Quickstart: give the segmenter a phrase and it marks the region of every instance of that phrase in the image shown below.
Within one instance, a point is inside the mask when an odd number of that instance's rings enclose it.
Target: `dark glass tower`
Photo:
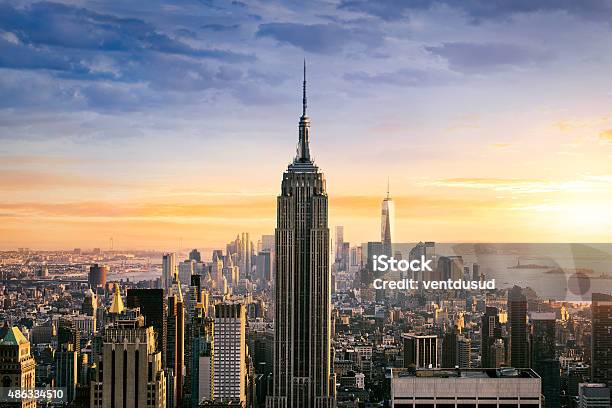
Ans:
[[[491,354],[491,348],[495,342],[496,339],[501,338],[501,328],[498,315],[498,309],[494,307],[486,307],[486,311],[482,317],[481,334],[481,368],[491,368],[496,366],[493,356]]]
[[[128,289],[127,294],[127,308],[140,308],[140,313],[144,316],[146,325],[152,326],[155,331],[156,347],[157,351],[161,351],[162,355],[162,363],[165,368],[166,366],[167,338],[168,334],[167,327],[167,301],[164,289]]]
[[[527,320],[527,300],[520,287],[514,286],[508,293],[508,318],[510,333],[510,364],[516,368],[529,368],[528,353]]]
[[[592,382],[604,383],[612,387],[612,296],[607,294],[593,293],[592,298],[591,310],[592,314],[592,339],[591,358]]]
[[[283,175],[280,194],[277,199],[276,258],[274,374],[273,396],[266,401],[269,408],[335,407],[335,380],[331,372],[331,356],[330,345],[331,329],[328,206],[328,201],[324,177],[311,158],[309,148],[309,132],[310,122],[306,112],[306,72],[304,64],[303,101],[303,112],[299,124],[299,139],[296,157]]]

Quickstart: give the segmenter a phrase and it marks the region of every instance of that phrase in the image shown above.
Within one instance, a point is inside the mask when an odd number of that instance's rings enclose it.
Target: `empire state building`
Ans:
[[[296,156],[283,175],[280,194],[277,199],[276,257],[274,375],[273,395],[268,397],[267,408],[322,408],[335,407],[335,378],[331,372],[331,315],[328,212],[328,201],[324,176],[310,157],[309,142],[310,120],[306,113],[306,69],[304,64],[303,109],[299,124],[299,138]]]

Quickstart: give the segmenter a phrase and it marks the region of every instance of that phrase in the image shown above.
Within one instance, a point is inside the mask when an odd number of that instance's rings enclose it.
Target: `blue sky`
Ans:
[[[576,225],[541,233],[543,225],[532,225],[533,216],[517,219],[512,210],[535,211],[562,203],[554,222],[573,212],[596,212],[610,200],[612,105],[612,1],[358,1],[311,2],[291,1],[132,1],[0,2],[0,214],[6,219],[3,246],[25,245],[47,247],[78,244],[83,231],[98,231],[100,236],[123,235],[126,245],[169,246],[180,236],[193,245],[216,245],[241,229],[268,234],[274,226],[273,202],[282,171],[294,152],[301,101],[301,60],[307,59],[314,156],[327,174],[330,194],[340,201],[332,212],[333,222],[346,224],[347,235],[358,241],[377,237],[378,198],[384,193],[387,175],[404,210],[398,208],[398,236],[405,240],[418,240],[429,230],[435,240],[494,239],[498,217],[508,217],[508,233],[498,239],[549,240],[555,237],[603,240],[609,217],[581,236],[572,235]],[[434,212],[419,224],[414,216],[429,211],[441,198],[452,200],[439,209],[472,208],[486,223],[475,232],[472,211],[455,220]],[[192,203],[211,206],[191,213],[125,211],[142,202],[170,208]],[[485,215],[477,204],[491,198],[490,208],[512,199],[511,212]],[[530,197],[499,195],[499,186],[512,190],[522,182]],[[248,214],[249,203],[259,197],[272,197],[259,213]],[[585,185],[589,195],[567,197],[567,186]],[[219,195],[233,203],[243,199],[246,205],[228,213],[228,202],[217,202]],[[41,226],[56,233],[54,239],[41,239]],[[535,198],[534,183],[546,190]],[[157,225],[154,236],[143,225]],[[367,204],[349,197],[368,197]],[[35,207],[41,201],[53,207]]]

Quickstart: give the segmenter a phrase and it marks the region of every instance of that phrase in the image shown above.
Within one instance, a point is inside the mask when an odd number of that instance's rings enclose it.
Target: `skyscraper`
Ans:
[[[167,316],[167,346],[166,361],[170,379],[168,382],[168,404],[169,408],[181,406],[183,393],[184,354],[185,334],[185,308],[181,289],[179,281],[175,278],[167,300],[168,311]]]
[[[8,388],[10,387],[24,389],[34,388],[35,384],[35,361],[30,352],[30,343],[17,327],[10,327],[6,326],[0,330],[0,363],[0,387]],[[36,407],[36,400],[23,400],[14,404],[5,403],[10,407],[31,408]]]
[[[344,240],[344,227],[342,226],[336,226],[335,229],[335,236],[334,240],[335,240],[334,244],[335,252],[335,260],[337,261],[341,259]]]
[[[527,321],[527,300],[520,287],[515,286],[508,291],[508,313],[510,337],[510,365],[516,368],[525,368],[529,367],[528,354]]]
[[[93,264],[90,268],[88,276],[88,280],[90,287],[95,289],[98,286],[104,286],[106,283],[107,275],[109,271],[109,267],[96,264]]]
[[[592,347],[591,366],[592,374],[591,376],[592,382],[605,384],[612,388],[612,296],[605,294],[593,293],[591,306],[592,310]]]
[[[161,353],[156,350],[154,328],[144,326],[144,318],[134,309],[126,309],[115,315],[113,322],[105,328],[102,349],[102,356],[92,382],[91,407],[114,408],[140,407],[155,408],[161,408],[166,407],[166,386],[161,359]]]
[[[225,402],[230,401],[246,402],[246,375],[246,311],[243,304],[216,304],[215,308],[213,353],[214,369],[214,399]]]
[[[162,353],[162,366],[166,367],[167,331],[167,301],[163,289],[128,289],[127,294],[127,308],[140,308],[140,312],[145,319],[145,324],[154,327],[156,343],[156,349]]]
[[[442,361],[441,366],[444,368],[454,368],[458,363],[457,349],[458,345],[458,338],[457,329],[453,328],[452,330],[444,334],[442,345]]]
[[[212,318],[205,317],[206,311],[202,304],[198,304],[192,322],[192,349],[191,358],[189,362],[191,366],[190,372],[191,378],[191,408],[197,408],[202,401],[213,400],[214,395],[213,334],[214,322]]]
[[[201,253],[196,249],[193,249],[189,254],[189,260],[194,260],[192,261],[200,262],[202,261],[201,257]]]
[[[501,337],[501,329],[498,314],[498,309],[494,307],[486,307],[486,311],[482,317],[481,332],[481,368],[489,368],[496,367],[495,359],[493,357],[491,351],[492,346],[495,344],[495,340]]]
[[[59,349],[55,354],[55,363],[56,367],[55,374],[55,386],[66,389],[66,401],[70,403],[74,400],[76,392],[77,380],[78,375],[77,366],[78,353],[74,349],[73,344],[69,343],[61,344]]]
[[[168,290],[171,285],[176,274],[176,258],[174,253],[167,253],[163,254],[162,261],[162,284],[164,289]]]
[[[296,157],[283,175],[280,194],[277,199],[276,255],[274,380],[273,395],[267,401],[267,407],[282,408],[314,407],[323,408],[335,406],[335,379],[331,372],[331,308],[329,256],[328,201],[324,177],[310,156],[309,143],[310,120],[306,113],[306,68],[304,64],[303,109],[299,124],[299,139]]]
[[[415,368],[434,368],[438,367],[438,339],[436,335],[424,335],[406,334],[402,336],[403,339],[404,367],[409,367],[414,364]]]
[[[392,244],[394,241],[394,233],[395,211],[394,203],[389,193],[389,182],[387,188],[387,196],[383,199],[381,207],[381,241],[383,244],[385,254],[389,256],[393,255]]]
[[[579,385],[579,393],[578,408],[606,408],[610,407],[610,389],[605,384],[597,383],[583,383]]]
[[[556,316],[554,312],[530,313],[531,331],[531,361],[533,370],[542,378],[542,390],[545,397],[545,407],[556,407],[560,406],[560,362],[555,358],[556,326]]]

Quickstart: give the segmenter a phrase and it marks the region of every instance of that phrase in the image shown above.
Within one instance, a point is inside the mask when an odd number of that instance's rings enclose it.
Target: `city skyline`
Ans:
[[[406,242],[421,240],[471,242],[609,242],[612,169],[611,79],[608,74],[611,28],[605,17],[612,13],[606,5],[581,4],[571,8],[555,2],[540,7],[456,6],[444,1],[411,6],[382,3],[379,8],[346,1],[301,5],[284,2],[270,8],[260,2],[203,5],[189,0],[178,5],[160,3],[144,14],[138,1],[120,8],[92,2],[39,2],[3,2],[0,23],[1,70],[0,141],[0,250],[21,247],[56,249],[80,246],[106,248],[111,236],[118,248],[170,250],[179,247],[215,247],[242,229],[256,236],[273,231],[278,174],[287,164],[285,153],[295,147],[293,114],[302,58],[309,60],[313,105],[316,163],[325,167],[330,186],[330,225],[345,225],[347,242],[368,242],[378,237],[379,209],[390,176],[396,210],[396,240]]]
[[[89,0],[0,0],[0,386],[1,407],[140,408],[494,408],[539,408],[610,407],[612,383],[612,166],[612,80],[607,69],[612,63],[612,3],[450,1],[286,0],[195,0],[112,3]]]

